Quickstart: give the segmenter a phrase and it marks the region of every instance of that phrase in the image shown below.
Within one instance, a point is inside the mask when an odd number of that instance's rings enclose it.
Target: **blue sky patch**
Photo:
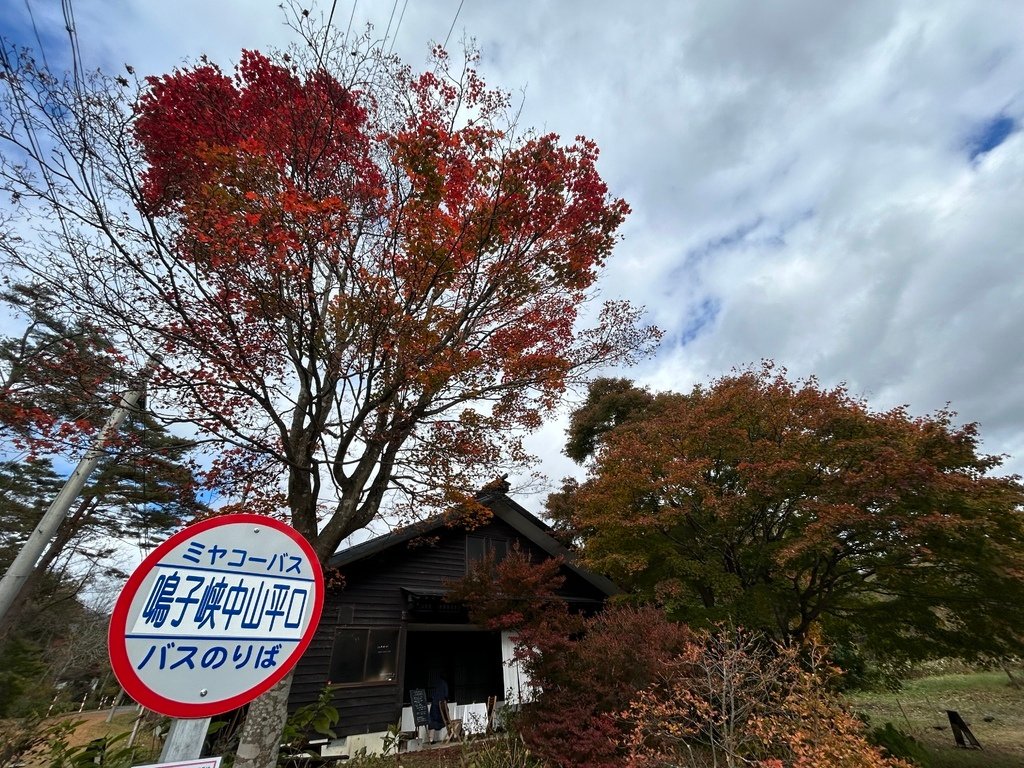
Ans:
[[[721,236],[708,240],[702,244],[688,250],[685,255],[684,267],[693,267],[719,251],[745,247],[765,247],[773,249],[783,248],[786,244],[786,236],[797,226],[813,218],[816,212],[812,207],[801,211],[787,218],[769,221],[762,215],[743,223]]]
[[[715,320],[720,312],[721,304],[719,298],[707,297],[688,312],[685,324],[679,334],[679,346],[684,346],[694,340],[708,326]]]
[[[999,146],[1016,130],[1017,126],[1015,119],[1004,114],[1000,114],[981,123],[971,133],[965,143],[965,148],[971,161]]]
[[[709,240],[700,246],[690,249],[686,254],[686,262],[690,264],[701,261],[715,252],[735,246],[741,243],[761,226],[764,221],[764,216],[758,216],[754,220],[740,224],[733,230],[720,237]]]
[[[59,75],[71,66],[70,48],[71,42],[63,21],[59,21],[59,11],[37,0],[21,4],[9,3],[0,8],[0,35],[8,44],[8,49],[17,51],[27,47],[36,61]]]

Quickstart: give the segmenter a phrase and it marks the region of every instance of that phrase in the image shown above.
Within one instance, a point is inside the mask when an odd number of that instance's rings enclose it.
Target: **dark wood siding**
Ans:
[[[328,588],[320,624],[313,640],[296,668],[290,699],[291,710],[315,701],[328,680],[335,634],[340,627],[400,627],[397,675],[393,682],[340,686],[334,686],[333,701],[341,715],[336,731],[339,736],[382,731],[399,720],[406,690],[405,669],[410,621],[416,632],[423,632],[422,617],[406,613],[408,592],[431,594],[445,590],[447,581],[462,578],[466,572],[466,531],[439,527],[428,535],[382,549],[340,569],[344,588]],[[468,535],[504,540],[528,553],[535,562],[550,556],[544,550],[496,516],[489,522],[470,531]],[[600,604],[605,595],[587,580],[567,569],[562,570],[567,579],[559,593],[583,607]],[[477,633],[482,642],[495,643],[488,633]],[[415,687],[423,686],[425,682],[414,676]]]
[[[345,585],[342,590],[328,590],[320,623],[316,635],[296,668],[290,700],[292,710],[314,701],[328,681],[335,631],[342,626],[365,627],[405,627],[403,589],[436,591],[443,590],[445,579],[456,579],[465,575],[465,532],[444,530],[438,535],[400,545],[342,569]],[[338,736],[384,730],[399,719],[402,705],[405,632],[399,643],[398,676],[394,682],[335,687],[333,703],[339,709],[340,719],[337,731]]]

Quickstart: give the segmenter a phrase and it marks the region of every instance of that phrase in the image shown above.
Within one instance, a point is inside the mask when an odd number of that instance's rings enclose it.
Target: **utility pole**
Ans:
[[[39,558],[58,530],[72,504],[81,492],[87,480],[102,457],[107,444],[131,411],[135,409],[142,396],[145,382],[158,361],[152,357],[142,372],[140,384],[137,388],[124,394],[119,403],[104,425],[97,438],[66,482],[0,581],[0,622],[4,618],[16,600],[25,582],[32,573]]]

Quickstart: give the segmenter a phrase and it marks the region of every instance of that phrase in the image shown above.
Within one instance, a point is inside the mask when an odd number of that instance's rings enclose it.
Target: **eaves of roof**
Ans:
[[[507,524],[550,556],[561,558],[567,568],[608,597],[622,591],[610,580],[575,564],[573,555],[550,534],[551,527],[500,491],[492,491],[477,495],[478,500],[491,510],[493,515]],[[337,568],[348,566],[419,537],[428,535],[446,526],[445,515],[436,515],[422,521],[335,553],[328,562],[328,567]]]

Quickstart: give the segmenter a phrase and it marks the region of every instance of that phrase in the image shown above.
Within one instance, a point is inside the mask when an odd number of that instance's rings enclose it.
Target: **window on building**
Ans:
[[[352,684],[386,682],[394,681],[397,676],[398,646],[399,632],[398,628],[345,628],[337,631],[333,648],[329,679],[332,684]]]
[[[467,536],[466,548],[467,560],[467,566],[471,566],[488,556],[496,564],[504,560],[508,553],[509,547],[508,541],[504,539],[481,536]]]

